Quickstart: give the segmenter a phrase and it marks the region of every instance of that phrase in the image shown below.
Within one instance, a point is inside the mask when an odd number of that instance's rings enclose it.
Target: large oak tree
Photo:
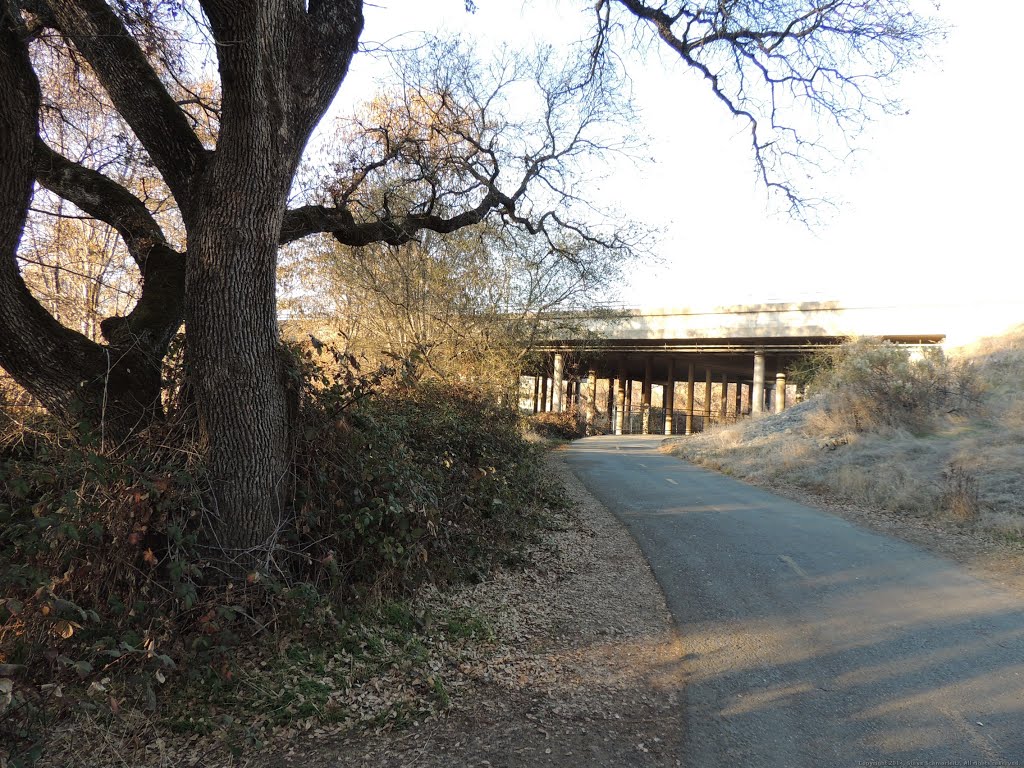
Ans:
[[[445,234],[492,217],[542,237],[560,229],[589,236],[556,207],[538,205],[534,189],[559,190],[563,201],[574,199],[575,191],[559,188],[569,164],[592,139],[550,120],[551,137],[522,158],[501,149],[478,105],[458,105],[434,89],[422,103],[437,109],[467,109],[468,123],[451,122],[442,143],[458,153],[460,194],[439,193],[429,173],[402,187],[421,195],[367,209],[358,193],[362,181],[391,163],[407,163],[423,147],[408,142],[346,170],[330,197],[289,210],[289,191],[307,143],[345,78],[364,26],[361,0],[210,0],[137,3],[133,0],[5,0],[0,7],[0,365],[57,416],[88,419],[110,435],[127,435],[160,416],[160,362],[182,320],[186,328],[186,368],[212,484],[215,545],[251,560],[271,552],[284,510],[281,491],[288,468],[288,414],[275,315],[275,268],[279,245],[316,233],[331,233],[343,246],[407,242],[425,230]],[[547,96],[558,105],[599,105],[609,51],[619,44],[656,43],[704,78],[726,109],[749,124],[755,164],[767,188],[778,190],[798,211],[807,200],[793,183],[800,163],[819,163],[827,135],[815,128],[831,121],[845,137],[874,108],[892,108],[881,87],[918,55],[931,30],[904,0],[679,0],[650,4],[636,0],[599,0],[593,38],[580,57],[579,78],[548,82]],[[142,275],[141,296],[129,313],[104,320],[102,344],[57,323],[27,288],[19,269],[18,248],[34,193],[42,188],[115,228]],[[66,48],[100,82],[108,104],[141,145],[179,210],[186,250],[174,245],[148,204],[98,168],[60,153],[41,133],[40,105],[45,101],[32,50],[47,38]],[[194,95],[162,55],[161,27],[146,16],[161,5],[191,16],[204,31],[220,77],[215,141],[205,143],[186,107]],[[787,120],[802,105],[826,121]],[[511,178],[507,162],[518,163]]]

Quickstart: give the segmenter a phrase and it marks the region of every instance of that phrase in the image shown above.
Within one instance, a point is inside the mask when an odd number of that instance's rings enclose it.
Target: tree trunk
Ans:
[[[218,36],[237,41],[220,53],[221,76],[225,86],[218,149],[194,188],[196,194],[185,215],[189,244],[186,271],[186,372],[199,414],[201,437],[215,503],[211,513],[211,542],[230,572],[264,566],[275,545],[282,518],[288,459],[288,417],[276,319],[276,255],[291,181],[305,137],[296,136],[289,123],[287,70],[281,64],[288,37],[279,30],[246,28],[247,14],[210,16]],[[247,23],[280,23],[273,16],[251,19]]]
[[[216,504],[213,514],[213,543],[229,559],[246,568],[261,564],[272,549],[280,517],[280,502],[287,466],[287,408],[277,340],[275,289],[276,241],[284,211],[284,197],[280,190],[267,191],[264,173],[211,179],[209,204],[199,211],[190,235],[186,312],[186,369],[199,414],[200,430]],[[249,184],[236,185],[236,178],[249,178]]]
[[[0,71],[0,223],[0,363],[52,409],[72,411],[76,395],[105,414],[110,403],[140,420],[159,406],[159,362],[181,316],[186,320],[186,374],[199,422],[203,456],[209,474],[211,521],[208,543],[231,574],[266,563],[281,523],[289,452],[289,424],[275,313],[276,254],[285,215],[287,194],[303,147],[344,79],[362,28],[361,0],[231,2],[199,0],[216,43],[222,99],[216,150],[206,149],[121,20],[104,0],[49,0],[46,15],[90,63],[118,111],[139,138],[173,194],[181,212],[188,239],[188,259],[172,250],[144,204],[97,172],[65,159],[36,139],[36,177],[40,183],[117,228],[144,273],[144,295],[129,316],[105,320],[101,330],[111,345],[104,347],[61,327],[31,296],[20,277],[15,255],[32,189],[32,142],[38,132],[39,85],[30,64],[21,21],[0,3],[2,42]]]

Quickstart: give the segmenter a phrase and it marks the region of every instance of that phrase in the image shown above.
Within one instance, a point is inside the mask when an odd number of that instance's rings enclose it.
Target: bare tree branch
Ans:
[[[324,201],[288,211],[280,242],[284,244],[316,232],[330,232],[341,244],[359,246],[380,243],[399,245],[413,240],[421,230],[447,234],[493,217],[542,237],[556,252],[564,232],[624,253],[634,243],[629,227],[601,227],[600,218],[589,211],[577,221],[575,208],[586,208],[578,191],[581,161],[624,150],[627,145],[607,137],[629,115],[628,105],[610,91],[608,82],[593,78],[586,58],[571,52],[564,61],[545,48],[530,56],[506,54],[489,66],[480,65],[469,48],[449,41],[429,40],[420,48],[395,56],[396,89],[370,102],[361,112],[339,125],[343,160],[335,165],[335,174],[317,193]],[[529,93],[534,99],[531,113],[514,115],[511,94],[520,98]]]
[[[312,205],[292,210],[286,214],[280,242],[285,244],[315,233],[330,232],[340,244],[351,246],[362,246],[378,243],[401,245],[415,238],[419,232],[426,230],[444,234],[481,222],[493,211],[497,209],[499,202],[496,197],[487,196],[476,207],[449,217],[432,214],[415,214],[384,220],[357,223],[347,209]]]
[[[168,246],[163,232],[145,205],[133,194],[107,176],[68,159],[37,139],[34,145],[34,168],[37,181],[44,187],[74,204],[90,216],[111,225],[120,234],[133,258],[144,272],[149,250],[155,245]]]
[[[710,85],[711,91],[733,116],[747,122],[756,172],[767,189],[782,196],[791,212],[804,219],[818,200],[808,193],[806,181],[808,171],[821,172],[844,158],[871,115],[898,112],[901,106],[885,90],[902,70],[922,57],[923,46],[943,32],[935,23],[916,14],[909,0],[672,0],[654,5],[641,0],[598,0],[596,11],[595,47],[607,46],[614,20],[613,8],[651,33]]]
[[[46,0],[46,4],[60,31],[70,39],[95,71],[118,111],[142,143],[182,208],[187,207],[192,182],[205,163],[206,151],[193,131],[185,114],[169,94],[137,43],[108,5],[101,0]]]

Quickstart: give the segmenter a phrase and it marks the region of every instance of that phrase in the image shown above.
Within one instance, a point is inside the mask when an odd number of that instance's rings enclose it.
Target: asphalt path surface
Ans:
[[[580,439],[567,448],[566,460],[589,489],[624,522],[640,544],[662,586],[683,639],[685,730],[681,737],[683,762],[693,768],[908,766],[1024,766],[1024,602],[1007,591],[973,577],[957,565],[904,542],[865,530],[841,519],[658,452],[660,437],[604,437]]]

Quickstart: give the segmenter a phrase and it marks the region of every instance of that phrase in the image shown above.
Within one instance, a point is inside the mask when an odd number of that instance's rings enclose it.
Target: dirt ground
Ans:
[[[466,682],[447,713],[404,730],[331,738],[301,737],[286,749],[262,757],[260,765],[312,768],[357,765],[418,767],[481,766],[680,766],[679,746],[682,738],[682,652],[660,589],[636,544],[615,518],[583,488],[555,452],[550,460],[578,507],[559,529],[548,531],[534,558],[540,567],[520,572],[504,572],[465,591],[461,597],[494,621],[495,641],[484,656],[464,671]]]

